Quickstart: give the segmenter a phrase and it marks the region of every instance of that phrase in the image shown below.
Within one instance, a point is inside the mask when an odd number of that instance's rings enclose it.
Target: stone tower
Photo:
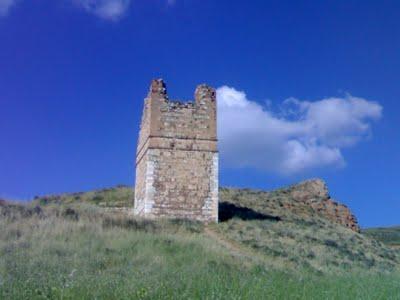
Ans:
[[[218,222],[218,160],[216,118],[216,94],[214,89],[205,85],[198,86],[195,92],[195,101],[183,103],[168,100],[165,83],[160,79],[152,81],[149,93],[145,100],[136,155],[136,177],[134,211],[135,215],[153,218],[158,217],[184,218],[206,222]]]

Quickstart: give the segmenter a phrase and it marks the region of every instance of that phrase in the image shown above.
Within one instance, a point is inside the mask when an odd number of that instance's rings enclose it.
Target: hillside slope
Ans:
[[[341,226],[331,226],[326,223],[301,223],[270,219],[243,219],[236,217],[212,226],[181,220],[158,220],[154,221],[132,218],[125,214],[108,212],[101,207],[80,203],[64,205],[28,206],[0,203],[0,299],[375,299],[397,299],[400,292],[400,273],[390,266],[398,262],[397,258],[384,257],[386,248],[359,234]],[[334,264],[343,260],[339,255],[354,252],[354,265]],[[305,255],[293,253],[318,244],[323,251]],[[325,249],[333,258],[330,262],[334,268],[322,264]],[[286,247],[295,243],[300,245],[296,249]],[[335,232],[330,237],[320,235]],[[346,249],[339,239],[345,239]],[[324,245],[318,243],[329,239]],[[270,249],[281,249],[277,253]],[[266,248],[274,242],[273,248]],[[377,260],[373,264],[371,258]]]
[[[183,220],[147,220],[132,217],[132,188],[122,186],[90,192],[38,197],[31,203],[24,205],[0,201],[0,299],[183,299],[397,299],[400,294],[400,251],[376,239],[387,242],[387,235],[380,235],[375,231],[361,231],[348,224],[357,224],[347,209],[345,219],[336,214],[343,208],[329,198],[324,182],[314,180],[271,192],[226,188],[220,189],[220,223],[207,225]]]
[[[251,248],[256,252],[273,258],[274,263],[290,268],[306,268],[319,272],[337,273],[355,269],[389,271],[398,267],[400,261],[398,252],[388,247],[370,236],[358,233],[359,229],[354,216],[346,209],[342,216],[336,212],[343,212],[343,206],[334,202],[329,198],[326,187],[321,180],[314,180],[271,192],[237,189],[221,189],[220,197],[222,201],[222,208],[221,215],[237,210],[236,217],[230,218],[216,226],[216,230],[231,240]],[[244,216],[240,216],[240,212],[248,212]],[[328,209],[319,209],[326,204]],[[228,212],[223,211],[226,205]],[[332,210],[333,206],[337,210]]]
[[[326,184],[319,179],[305,181],[295,185],[268,192],[264,191],[247,189],[221,188],[220,193],[220,201],[231,203],[235,205],[247,208],[286,220],[307,220],[314,219],[318,220],[322,218],[332,223],[341,225],[357,232],[361,231],[356,218],[346,206],[335,201],[330,196]]]
[[[280,269],[302,269],[306,268],[313,272],[346,272],[350,270],[368,270],[382,272],[388,272],[397,268],[400,261],[398,251],[390,248],[373,238],[359,233],[359,228],[356,219],[346,207],[330,199],[326,185],[320,180],[310,180],[290,187],[268,192],[246,189],[220,188],[220,223],[216,225],[209,225],[213,232],[228,239],[234,244],[250,251],[254,254],[264,256],[270,265]],[[39,197],[34,202],[46,206],[71,206],[84,203],[99,206],[106,209],[109,213],[124,213],[131,216],[132,211],[133,189],[124,186],[89,192]]]

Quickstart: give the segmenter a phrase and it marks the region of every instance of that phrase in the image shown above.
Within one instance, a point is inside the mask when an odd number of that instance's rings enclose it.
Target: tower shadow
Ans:
[[[249,208],[243,207],[238,206],[234,204],[226,202],[219,202],[219,221],[224,222],[229,220],[233,218],[238,218],[244,220],[264,220],[279,221],[282,219],[279,217],[261,213]]]

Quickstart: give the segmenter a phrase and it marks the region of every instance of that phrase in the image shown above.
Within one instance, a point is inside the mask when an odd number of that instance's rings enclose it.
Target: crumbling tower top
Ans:
[[[166,85],[163,79],[153,79],[151,83],[148,97],[151,98],[153,98],[168,99]]]

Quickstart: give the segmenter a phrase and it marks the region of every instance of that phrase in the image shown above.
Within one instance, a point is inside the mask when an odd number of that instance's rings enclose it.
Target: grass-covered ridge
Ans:
[[[81,203],[91,204],[102,207],[131,207],[133,204],[134,195],[134,191],[132,187],[122,185],[118,185],[118,186],[110,188],[106,188],[98,190],[85,192],[68,193],[56,195],[38,196],[35,197],[35,201],[40,205],[48,205],[52,204],[61,205],[59,204],[66,205],[77,203],[83,204]]]
[[[400,299],[400,250],[388,246],[368,234],[361,234],[331,222],[301,206],[296,206],[294,210],[281,209],[283,202],[291,200],[285,196],[286,190],[269,193],[244,189],[220,189],[220,223],[206,226],[200,223],[181,220],[161,220],[153,221],[135,218],[126,213],[131,209],[133,194],[132,188],[121,186],[92,192],[40,197],[26,206],[4,203],[0,204],[0,299],[226,299]]]

